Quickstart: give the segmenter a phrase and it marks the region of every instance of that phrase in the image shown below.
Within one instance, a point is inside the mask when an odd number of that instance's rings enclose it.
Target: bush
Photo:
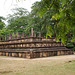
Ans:
[[[66,46],[69,48],[74,48],[74,44],[70,42],[69,44],[68,42]]]

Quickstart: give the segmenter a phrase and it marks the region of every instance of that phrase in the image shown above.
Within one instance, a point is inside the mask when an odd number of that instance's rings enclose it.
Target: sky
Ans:
[[[42,1],[40,0],[25,0],[27,1],[22,0],[19,2],[16,1],[18,0],[0,0],[0,16],[7,17],[8,14],[12,14],[12,13],[11,9],[17,7],[21,7],[25,8],[30,12],[31,11],[31,7],[33,3],[37,1]]]

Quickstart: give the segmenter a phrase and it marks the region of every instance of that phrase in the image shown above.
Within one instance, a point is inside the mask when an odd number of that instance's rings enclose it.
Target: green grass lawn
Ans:
[[[29,59],[17,58],[0,56],[0,75],[75,75],[75,57],[74,59],[75,55],[73,55],[73,59],[71,55],[68,56],[58,56],[45,58],[31,59]],[[1,59],[2,58],[4,59]]]

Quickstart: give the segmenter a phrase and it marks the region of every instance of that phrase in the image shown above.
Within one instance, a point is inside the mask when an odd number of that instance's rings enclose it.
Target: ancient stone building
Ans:
[[[6,34],[4,38],[6,39],[4,40],[5,39],[2,40],[1,38],[0,43],[0,56],[10,56],[15,57],[30,58],[34,58],[47,57],[54,56],[65,55],[69,55],[74,53],[74,50],[72,49],[65,48],[67,47],[62,44],[61,43],[60,41],[58,42],[57,43],[55,38],[49,38],[41,37],[41,36],[40,32],[39,34],[36,38],[36,32],[33,36],[33,28],[31,29],[31,33],[30,37],[25,37],[24,35],[24,31],[21,36],[19,33],[20,32],[17,32],[17,36],[14,32],[12,36],[11,33],[7,39]]]

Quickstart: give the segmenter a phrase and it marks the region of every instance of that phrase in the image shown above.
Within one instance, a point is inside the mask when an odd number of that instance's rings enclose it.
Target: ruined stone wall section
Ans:
[[[17,39],[13,40],[1,41],[0,44],[0,49],[5,48],[3,49],[9,48],[7,49],[18,48],[26,48],[27,46],[27,48],[40,47],[46,47],[59,46],[63,46],[61,43],[61,42],[52,41],[56,39],[52,38],[47,38],[49,39],[43,38],[36,38],[32,37],[34,38],[29,38]]]

